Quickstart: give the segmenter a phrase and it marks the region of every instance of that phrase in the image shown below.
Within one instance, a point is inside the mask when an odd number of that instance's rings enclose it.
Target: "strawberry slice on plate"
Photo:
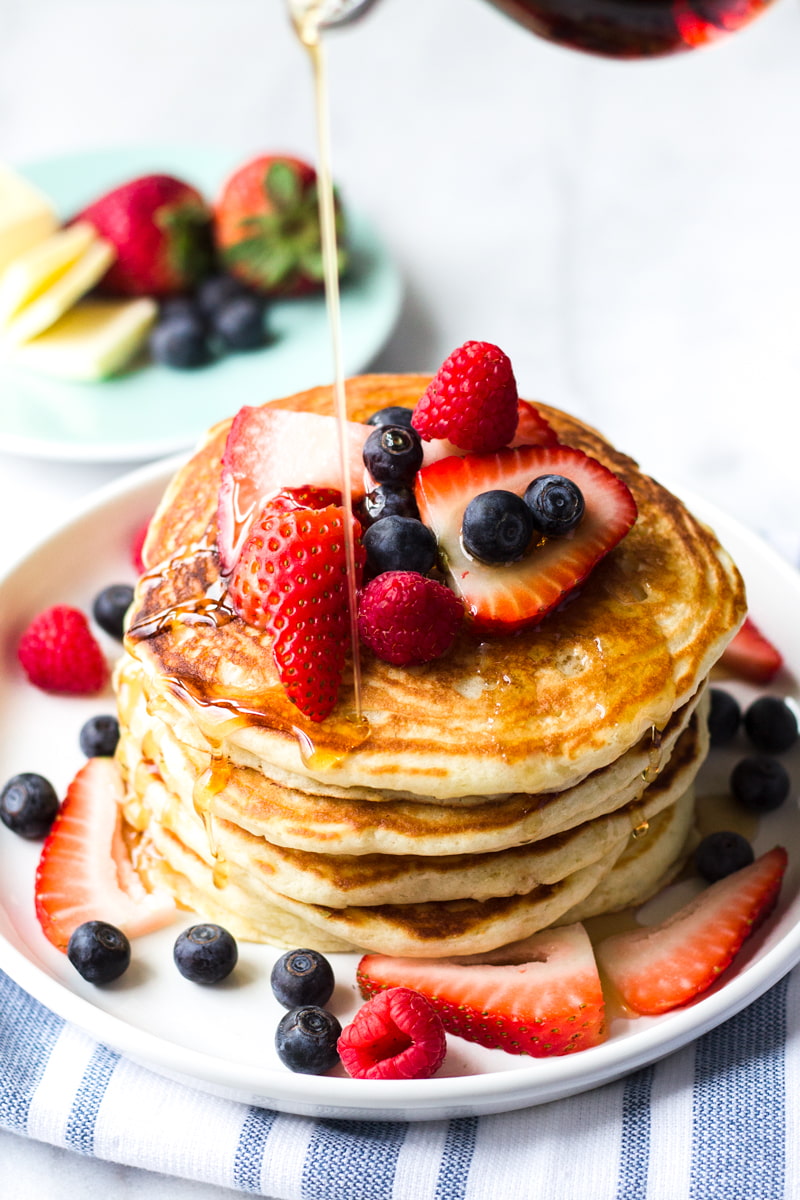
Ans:
[[[447,1031],[488,1048],[500,1048],[511,1054],[544,1057],[562,1055],[593,1046],[605,1040],[604,1001],[591,943],[581,924],[544,931],[529,940],[530,961],[506,965],[464,964],[449,960],[431,960],[365,955],[358,964],[357,980],[365,998],[392,987],[410,988],[426,998],[441,1018]]]
[[[513,447],[528,445],[546,446],[555,444],[558,440],[556,433],[552,427],[532,403],[519,399],[518,404],[518,418],[515,432],[508,444]],[[423,442],[423,462],[424,466],[451,455],[462,456],[467,452],[445,438],[435,438]]]
[[[611,936],[598,944],[597,956],[601,969],[617,991],[625,1005],[635,1013],[657,1015],[686,1004],[709,988],[732,961],[746,939],[770,913],[776,904],[787,862],[786,850],[777,846],[751,864],[711,885],[671,917],[659,924]]]
[[[743,624],[726,648],[720,660],[720,665],[741,678],[759,685],[770,683],[783,666],[783,658],[780,652],[759,629],[750,617],[746,617]]]
[[[123,789],[119,769],[112,758],[90,758],[74,777],[41,852],[35,883],[35,906],[40,925],[48,940],[60,950],[65,951],[71,934],[79,925],[90,920],[101,920],[118,927],[131,938],[162,927],[174,919],[177,910],[171,897],[147,892],[136,874],[121,835],[121,807]]]
[[[636,503],[625,483],[599,461],[572,447],[556,444],[502,449],[492,454],[445,458],[419,470],[415,490],[421,518],[437,536],[442,564],[457,595],[461,596],[477,629],[492,633],[511,632],[541,620],[588,576],[592,569],[627,533],[637,517]],[[555,474],[570,480],[580,489],[585,507],[581,521],[568,536],[533,538],[525,556],[514,562],[488,565],[468,555],[461,542],[462,519],[468,503],[479,494],[495,490],[509,491],[522,496],[534,478]]]

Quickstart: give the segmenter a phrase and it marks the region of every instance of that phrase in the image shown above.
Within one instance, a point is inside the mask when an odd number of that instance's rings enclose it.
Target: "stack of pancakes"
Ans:
[[[708,674],[745,615],[745,598],[737,570],[710,530],[692,518],[683,505],[589,428],[557,410],[538,405],[560,439],[598,458],[625,480],[639,505],[637,523],[571,598],[537,626],[506,637],[479,637],[466,627],[447,656],[423,666],[398,668],[361,652],[362,722],[354,720],[353,680],[347,671],[334,714],[321,723],[310,722],[288,701],[276,675],[269,636],[245,624],[227,607],[216,548],[216,511],[221,459],[230,422],[218,424],[170,485],[150,527],[123,655],[116,672],[121,734],[118,756],[126,779],[125,815],[135,863],[148,884],[168,887],[181,903],[243,937],[274,944],[421,956],[480,953],[523,938],[541,928],[627,907],[653,894],[681,864],[693,832],[693,781],[707,751],[705,686]],[[362,376],[347,383],[350,417],[357,421],[390,404],[414,405],[428,376]],[[332,412],[330,390],[320,388],[280,402],[279,407]]]

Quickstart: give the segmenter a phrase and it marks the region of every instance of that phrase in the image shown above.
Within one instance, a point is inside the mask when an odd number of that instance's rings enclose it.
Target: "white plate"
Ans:
[[[330,381],[333,375],[332,349],[324,299],[316,296],[272,302],[269,309],[270,344],[262,350],[228,355],[201,369],[184,372],[156,364],[142,366],[105,382],[81,383],[58,380],[0,363],[0,451],[58,460],[132,462],[164,456],[192,446],[208,427],[244,403],[254,404]],[[25,165],[19,169],[50,197],[65,220],[109,188],[143,173],[160,172],[176,175],[195,185],[211,202],[229,173],[253,155],[205,147],[140,147],[71,154]],[[401,298],[400,278],[376,232],[343,196],[350,218],[351,269],[341,288],[344,371],[349,375],[363,370],[382,348],[397,319]]]
[[[681,1047],[749,1004],[800,960],[800,821],[796,792],[786,805],[760,822],[755,844],[759,853],[780,842],[790,850],[790,863],[777,912],[751,941],[720,986],[693,1005],[659,1018],[614,1021],[606,1044],[565,1058],[534,1060],[481,1049],[452,1037],[443,1072],[434,1079],[416,1082],[358,1081],[337,1074],[320,1078],[292,1074],[279,1063],[273,1048],[274,1029],[283,1011],[272,998],[268,975],[276,953],[265,947],[242,944],[238,970],[218,988],[202,988],[183,980],[172,963],[172,942],[185,921],[134,943],[134,962],[124,978],[103,989],[86,984],[42,935],[33,912],[33,877],[39,849],[0,826],[0,967],[46,1006],[152,1070],[214,1093],[285,1111],[318,1116],[405,1120],[444,1118],[504,1111],[552,1100],[604,1083]],[[62,790],[82,760],[77,744],[79,729],[88,715],[113,708],[112,694],[90,700],[47,696],[25,683],[15,660],[18,633],[37,610],[54,602],[76,603],[88,611],[94,594],[107,584],[132,578],[127,552],[131,534],[150,514],[173,468],[162,462],[143,469],[95,496],[75,517],[33,551],[0,582],[0,626],[6,666],[0,681],[0,781],[23,770],[40,771]],[[790,669],[774,688],[797,699],[800,670],[800,577],[751,534],[698,500],[691,507],[715,527],[740,564],[750,589],[752,613],[784,651]],[[354,983],[356,956],[332,956],[338,981],[331,1005],[344,1024],[359,1006]],[[716,752],[706,770],[703,790],[716,790],[737,755],[748,752],[743,740],[735,751]],[[800,752],[786,756],[796,785],[800,775]],[[110,655],[118,648],[107,640]]]

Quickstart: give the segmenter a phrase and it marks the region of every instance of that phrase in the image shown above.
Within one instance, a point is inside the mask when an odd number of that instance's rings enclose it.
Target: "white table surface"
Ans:
[[[522,394],[566,408],[598,426],[658,478],[696,491],[775,540],[795,562],[800,555],[800,488],[796,463],[800,434],[800,8],[796,0],[780,0],[759,22],[721,45],[667,60],[621,64],[579,55],[537,41],[477,0],[383,0],[366,21],[330,38],[334,170],[342,189],[380,229],[403,273],[407,297],[396,333],[374,366],[387,370],[431,369],[466,338],[496,341],[512,356]],[[0,0],[0,159],[17,163],[66,151],[142,142],[223,144],[242,147],[242,157],[270,148],[315,156],[308,68],[288,29],[281,0],[69,0]],[[0,1170],[4,1197],[198,1199],[235,1194],[107,1164],[0,1133]],[[0,568],[62,517],[66,506],[125,469],[125,464],[81,466],[0,455]]]

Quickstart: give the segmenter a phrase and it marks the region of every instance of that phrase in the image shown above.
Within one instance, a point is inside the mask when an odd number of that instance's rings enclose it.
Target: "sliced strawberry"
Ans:
[[[223,457],[218,508],[218,545],[223,573],[228,574],[232,571],[253,519],[269,498],[284,490],[308,487],[342,489],[337,422],[333,417],[268,407],[246,407],[235,416],[229,432]],[[363,444],[371,431],[370,426],[348,421],[347,428],[352,499],[357,500],[364,496]]]
[[[118,927],[131,938],[167,925],[177,914],[172,897],[148,893],[134,871],[120,832],[123,791],[119,769],[112,758],[92,758],[87,761],[70,784],[64,801],[42,849],[35,882],[35,908],[43,932],[52,944],[64,952],[73,929],[88,920],[103,920]]]
[[[512,1054],[527,1054],[537,1057],[561,1055],[594,1046],[605,1039],[603,994],[591,944],[582,924],[545,931],[530,940],[531,962],[511,965],[463,965],[449,960],[430,960],[367,955],[360,960],[356,978],[366,998],[390,987],[408,987],[423,995],[438,1012],[447,1031],[488,1048],[500,1048]]]
[[[750,617],[746,617],[744,623],[726,648],[720,660],[720,665],[728,669],[737,676],[759,685],[771,682],[783,665],[783,658],[780,652],[760,631]]]
[[[554,445],[558,441],[556,433],[534,405],[524,400],[518,400],[518,420],[515,433],[509,444],[513,447],[528,445]],[[451,455],[464,456],[467,452],[446,439],[438,438],[423,442],[423,465],[427,466],[434,462]]]
[[[510,632],[539,621],[589,575],[595,564],[625,536],[637,517],[636,503],[624,482],[596,460],[574,448],[558,444],[549,446],[504,449],[492,454],[446,458],[418,471],[415,488],[421,519],[436,533],[442,562],[454,591],[461,596],[477,628],[494,633]],[[522,495],[533,479],[546,474],[561,474],[578,484],[585,502],[584,516],[574,531],[565,537],[535,539],[524,558],[509,564],[486,565],[468,556],[461,545],[461,525],[465,507],[477,494],[498,488]]]
[[[787,856],[784,848],[776,847],[750,865],[712,884],[670,918],[660,924],[611,936],[597,946],[598,963],[626,1005],[636,1013],[655,1015],[686,1004],[709,988],[731,962],[744,941],[771,912],[776,902],[787,863]]]
[[[342,495],[340,490],[330,487],[316,487],[308,485],[300,487],[283,489],[270,499],[269,506],[274,511],[292,511],[297,509],[306,508],[317,510],[332,506],[340,506],[342,502]]]

